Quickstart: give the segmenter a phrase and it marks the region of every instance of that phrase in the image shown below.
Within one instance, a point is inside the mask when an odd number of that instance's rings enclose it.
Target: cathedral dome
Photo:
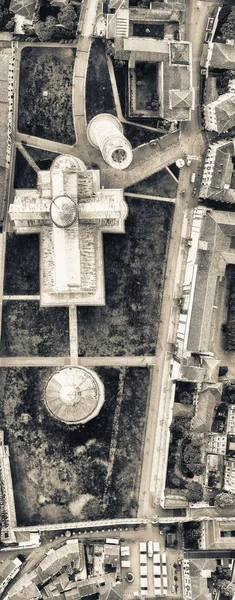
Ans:
[[[102,382],[94,371],[81,367],[70,367],[64,368],[52,375],[47,384],[46,390],[45,401],[46,407],[53,417],[67,424],[82,424],[87,422],[97,416],[104,402],[104,387]]]
[[[75,202],[70,196],[66,195],[61,195],[54,198],[51,204],[50,209],[51,217],[53,222],[56,226],[61,228],[65,228],[69,227],[76,221],[78,214],[77,206]]]

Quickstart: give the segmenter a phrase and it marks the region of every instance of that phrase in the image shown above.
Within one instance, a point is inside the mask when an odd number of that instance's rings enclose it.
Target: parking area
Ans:
[[[122,573],[124,589],[124,599],[129,599],[135,597],[145,597],[172,596],[172,598],[182,597],[182,583],[181,564],[182,556],[179,550],[166,550],[164,547],[164,538],[159,535],[159,541],[152,542],[151,540],[147,542],[132,542],[121,546],[121,555]]]

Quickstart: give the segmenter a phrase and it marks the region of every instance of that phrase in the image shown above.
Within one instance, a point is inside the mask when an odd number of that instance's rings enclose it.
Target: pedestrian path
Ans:
[[[70,305],[69,308],[69,331],[70,351],[71,365],[75,365],[77,364],[78,352],[78,341],[77,320],[77,309],[76,305]]]
[[[150,200],[160,201],[165,202],[175,203],[176,199],[177,198],[170,198],[159,196],[150,195],[142,194],[134,193],[136,192],[131,193],[125,192],[124,195],[126,197],[132,197],[145,199]]]
[[[118,368],[123,367],[152,367],[155,363],[155,356],[139,356],[141,357],[134,356],[108,357],[77,357],[73,356],[73,366],[80,366],[95,367],[101,366],[114,367]],[[43,366],[47,367],[54,366],[67,366],[71,364],[71,357],[68,355],[67,357],[55,356],[50,357],[32,356],[8,357],[0,357],[0,367],[24,367],[28,366],[37,367]]]
[[[6,301],[40,301],[40,295],[3,295],[3,300]]]

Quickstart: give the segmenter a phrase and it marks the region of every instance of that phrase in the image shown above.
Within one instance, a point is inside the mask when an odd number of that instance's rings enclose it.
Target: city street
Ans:
[[[171,348],[168,342],[169,331],[172,326],[172,310],[174,306],[174,291],[179,283],[175,276],[182,252],[182,231],[184,211],[196,205],[197,199],[191,197],[192,188],[189,169],[185,166],[181,172],[175,206],[175,211],[168,257],[162,308],[162,314],[156,350],[156,361],[153,372],[147,428],[146,433],[145,444],[139,500],[139,516],[162,515],[164,512],[160,505],[164,490],[167,465],[169,438],[169,426],[171,421],[173,404],[172,385],[170,379],[171,355]],[[201,130],[199,101],[200,79],[200,60],[205,33],[207,21],[213,7],[211,2],[189,0],[186,6],[186,16],[185,39],[192,42],[193,84],[195,88],[195,109],[192,113],[191,121],[182,123],[180,143],[186,154],[198,156],[199,160],[205,148],[205,137]],[[181,193],[183,188],[186,193],[182,200]]]

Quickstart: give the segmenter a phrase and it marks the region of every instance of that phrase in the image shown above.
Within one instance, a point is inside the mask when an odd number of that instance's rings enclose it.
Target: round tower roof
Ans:
[[[70,367],[62,369],[58,372],[52,375],[48,382],[46,389],[45,402],[47,408],[53,417],[67,424],[82,424],[97,416],[104,402],[104,388],[103,384],[95,372],[83,367]]]
[[[74,223],[77,218],[78,214],[77,206],[74,200],[70,196],[66,195],[61,195],[54,198],[51,204],[50,210],[53,223],[58,227],[65,228],[70,227]]]

